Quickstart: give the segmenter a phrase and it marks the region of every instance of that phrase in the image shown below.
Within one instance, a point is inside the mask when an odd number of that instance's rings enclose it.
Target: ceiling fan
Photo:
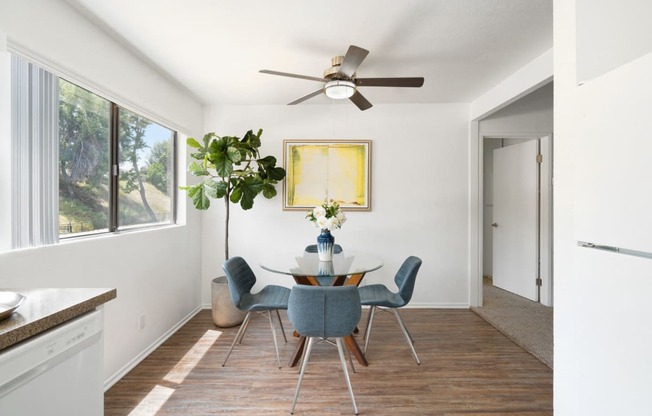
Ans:
[[[369,52],[369,51],[351,44],[345,56],[337,56],[331,59],[332,66],[324,71],[323,78],[295,74],[269,70],[261,70],[260,73],[290,77],[320,82],[324,83],[323,87],[288,104],[295,105],[323,93],[333,99],[349,99],[362,111],[369,109],[373,105],[359,92],[358,87],[421,87],[424,82],[424,77],[377,78],[356,78],[356,71]]]

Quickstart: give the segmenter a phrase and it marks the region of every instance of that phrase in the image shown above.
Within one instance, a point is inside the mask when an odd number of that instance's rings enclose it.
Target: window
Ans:
[[[174,132],[148,120],[126,109],[118,108],[119,118],[119,153],[119,191],[117,225],[123,227],[128,227],[146,224],[167,223],[173,221],[172,212],[172,204],[174,192],[174,182],[171,174],[174,170],[173,163],[173,152]]]
[[[109,230],[110,204],[110,137],[111,103],[100,97],[63,79],[59,80],[59,236],[65,235]]]
[[[156,225],[174,223],[175,183],[175,132],[136,113],[62,78],[57,77],[15,55],[12,73],[12,105],[12,143],[13,160],[31,162],[14,164],[12,219],[26,224],[13,228],[13,248],[52,243],[59,237],[76,236]],[[33,220],[33,211],[49,211],[42,215],[54,221]],[[38,100],[31,98],[43,95],[44,84],[48,88],[46,96],[54,96],[54,100]],[[38,81],[39,77],[45,77],[49,83]],[[44,233],[48,238],[32,237]],[[54,132],[49,137],[41,131]],[[48,151],[38,150],[46,146]],[[45,117],[38,114],[52,115]]]

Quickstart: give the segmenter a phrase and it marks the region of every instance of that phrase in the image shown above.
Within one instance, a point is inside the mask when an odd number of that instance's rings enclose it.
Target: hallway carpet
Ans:
[[[490,280],[485,277],[483,286],[484,294],[484,306],[479,308],[474,307],[470,309],[480,316],[506,336],[551,368],[553,368],[553,309],[493,286]]]

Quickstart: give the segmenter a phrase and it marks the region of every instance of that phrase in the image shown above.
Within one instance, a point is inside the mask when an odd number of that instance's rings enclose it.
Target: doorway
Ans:
[[[517,134],[513,135],[481,135],[480,140],[483,151],[482,164],[482,257],[482,279],[495,277],[493,284],[498,287],[547,306],[552,306],[552,249],[551,245],[552,221],[552,157],[551,134]]]

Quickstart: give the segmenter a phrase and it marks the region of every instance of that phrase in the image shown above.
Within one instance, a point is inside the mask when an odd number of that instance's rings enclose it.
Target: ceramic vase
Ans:
[[[334,244],[334,238],[328,229],[322,229],[320,234],[317,238],[317,249],[320,262],[321,261],[332,261],[333,250]]]

